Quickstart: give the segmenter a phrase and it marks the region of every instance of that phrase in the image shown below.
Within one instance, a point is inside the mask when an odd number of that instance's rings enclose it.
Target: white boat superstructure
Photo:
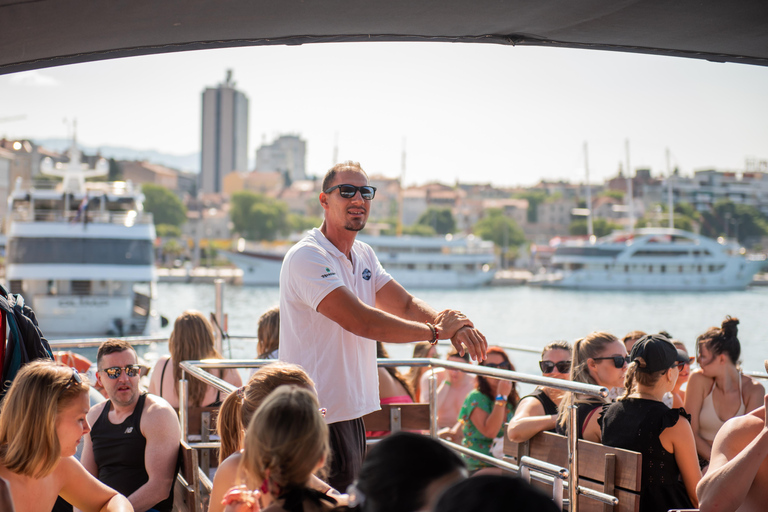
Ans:
[[[407,288],[471,288],[488,284],[493,278],[496,259],[493,243],[470,235],[465,236],[447,235],[443,237],[391,236],[373,236],[360,234],[357,239],[370,245],[376,253],[383,267],[401,284]],[[288,247],[275,250],[245,250],[225,253],[228,259],[243,270],[243,284],[256,285],[278,285],[282,259]]]
[[[739,247],[682,230],[665,228],[643,228],[632,233],[618,232],[598,240],[593,244],[586,242],[578,244],[572,243],[559,246],[552,257],[550,269],[545,273],[535,275],[529,284],[567,288],[613,290],[675,290],[690,291],[737,290],[746,288],[754,276],[766,263],[764,257],[745,257]]]
[[[146,331],[150,314],[150,304],[157,278],[154,266],[154,248],[155,230],[151,214],[143,212],[143,195],[128,182],[86,182],[84,178],[105,175],[108,169],[103,159],[94,169],[88,169],[81,161],[80,153],[74,144],[69,153],[71,162],[54,166],[49,159],[44,160],[40,170],[45,174],[62,177],[62,182],[52,181],[24,190],[19,179],[9,198],[7,234],[6,280],[11,292],[21,293],[35,311],[42,330],[47,336],[139,335]]]

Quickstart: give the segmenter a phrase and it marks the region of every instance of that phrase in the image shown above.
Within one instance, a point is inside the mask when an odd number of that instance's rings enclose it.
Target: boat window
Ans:
[[[697,267],[697,271],[698,273],[702,273],[702,265],[698,265]]]
[[[648,266],[648,271],[649,273],[653,273],[653,266],[651,265]]]
[[[7,263],[24,264],[85,264],[154,265],[154,252],[151,240],[98,239],[77,238],[15,238],[8,241]]]
[[[471,264],[466,264],[465,267],[466,270],[469,271],[474,271],[475,269],[475,265]],[[431,265],[430,266],[431,268]]]
[[[17,294],[21,294],[23,293],[22,286],[22,281],[20,280],[11,280],[9,283],[10,289],[10,293]]]
[[[660,270],[661,273],[666,273],[666,267],[665,265],[661,265]]]
[[[685,251],[669,250],[639,250],[633,253],[632,257],[675,257],[686,256],[688,253]]]
[[[406,268],[410,270],[414,270],[416,268],[415,265],[416,264],[410,263],[408,264],[407,264]]]
[[[73,280],[71,283],[71,291],[72,295],[77,295],[82,296],[91,295],[91,281]]]

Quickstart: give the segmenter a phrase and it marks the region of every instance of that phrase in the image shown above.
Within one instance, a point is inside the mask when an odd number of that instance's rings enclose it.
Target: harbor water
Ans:
[[[539,348],[554,340],[563,339],[571,342],[594,330],[608,331],[620,337],[632,330],[640,330],[650,333],[665,330],[685,343],[692,356],[696,337],[712,326],[719,326],[727,314],[740,318],[739,333],[742,349],[742,366],[745,371],[764,371],[763,362],[768,356],[768,287],[753,287],[743,291],[702,293],[581,291],[515,286],[511,287],[486,287],[470,290],[408,290],[438,310],[451,308],[464,312],[486,336],[490,344]],[[226,285],[224,293],[224,309],[228,316],[229,334],[255,336],[257,320],[260,314],[280,301],[278,287],[254,287]],[[174,318],[187,309],[197,309],[207,314],[215,309],[214,285],[201,283],[159,283],[155,309],[170,320],[170,324],[156,334],[170,335]],[[224,357],[251,358],[256,356],[255,342],[234,339],[224,344]],[[518,371],[539,374],[537,354],[520,351],[508,351]],[[387,345],[391,357],[406,358],[411,357],[412,345]],[[168,349],[158,346],[159,352]]]

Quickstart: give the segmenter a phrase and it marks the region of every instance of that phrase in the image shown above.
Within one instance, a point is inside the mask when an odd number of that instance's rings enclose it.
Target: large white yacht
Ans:
[[[471,235],[465,236],[450,235],[433,237],[401,236],[373,236],[360,234],[356,239],[371,245],[383,267],[405,288],[471,288],[486,285],[493,279],[496,259],[493,243]],[[288,247],[275,250],[243,250],[224,253],[229,260],[243,270],[243,284],[258,285],[278,285],[283,257]]]
[[[681,290],[696,291],[744,289],[751,281],[753,277],[766,263],[765,258],[747,257],[742,254],[739,247],[682,230],[665,228],[643,228],[631,233],[621,231],[599,239],[593,244],[588,242],[559,245],[552,256],[551,265],[547,272],[535,275],[529,283],[535,285],[583,289],[626,290]]]
[[[151,214],[143,212],[143,195],[128,182],[86,182],[86,178],[104,176],[108,173],[108,163],[102,159],[92,169],[82,162],[82,155],[73,141],[68,163],[54,165],[48,157],[41,163],[41,173],[58,177],[63,181],[52,180],[24,190],[20,178],[8,199],[6,279],[11,292],[22,294],[35,311],[42,330],[47,336],[73,336],[136,335],[145,333],[150,315],[150,304],[156,281],[153,246],[155,230]]]

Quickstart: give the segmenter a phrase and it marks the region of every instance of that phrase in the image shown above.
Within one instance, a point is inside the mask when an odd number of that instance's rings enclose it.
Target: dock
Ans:
[[[212,283],[217,279],[222,279],[228,284],[234,284],[238,285],[242,284],[243,271],[239,268],[223,267],[169,268],[161,268],[156,268],[159,282],[184,283]]]

